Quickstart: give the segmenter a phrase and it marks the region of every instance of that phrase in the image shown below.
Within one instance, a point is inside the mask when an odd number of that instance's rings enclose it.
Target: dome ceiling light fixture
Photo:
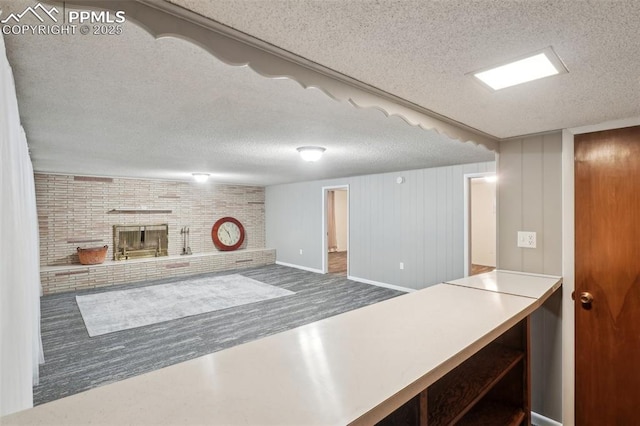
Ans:
[[[210,175],[211,174],[205,173],[192,173],[192,175],[195,181],[199,183],[205,183],[208,179]]]
[[[326,150],[324,147],[314,146],[304,146],[296,149],[300,154],[301,158],[305,161],[314,162],[320,159]]]

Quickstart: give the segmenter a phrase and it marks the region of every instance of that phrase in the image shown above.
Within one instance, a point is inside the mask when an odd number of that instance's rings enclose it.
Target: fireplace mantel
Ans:
[[[173,210],[163,209],[158,209],[136,208],[119,208],[117,209],[110,209],[107,213],[111,214],[118,213],[133,214],[137,213],[156,214],[171,214]]]

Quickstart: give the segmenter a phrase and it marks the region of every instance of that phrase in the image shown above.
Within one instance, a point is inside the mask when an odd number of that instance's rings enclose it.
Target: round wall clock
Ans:
[[[219,250],[226,251],[232,251],[238,249],[243,243],[245,235],[244,227],[237,219],[230,217],[223,217],[215,222],[212,229],[212,239],[214,244]]]

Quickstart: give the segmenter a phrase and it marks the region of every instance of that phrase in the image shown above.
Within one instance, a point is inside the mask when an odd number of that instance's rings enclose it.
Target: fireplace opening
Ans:
[[[137,258],[168,256],[168,224],[160,224],[158,225],[114,225],[114,260],[123,260]]]

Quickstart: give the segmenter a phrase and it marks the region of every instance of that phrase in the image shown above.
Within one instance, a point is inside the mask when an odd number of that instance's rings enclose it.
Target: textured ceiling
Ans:
[[[128,21],[123,35],[117,37],[5,36],[9,59],[14,69],[20,107],[36,170],[68,173],[187,179],[192,171],[208,171],[219,181],[253,184],[268,184],[427,167],[492,159],[494,155],[479,146],[452,141],[435,133],[411,127],[396,118],[387,118],[377,110],[361,110],[331,100],[315,89],[303,90],[294,81],[265,79],[245,68],[228,67],[190,43],[170,38],[156,40]],[[504,138],[631,117],[640,116],[640,36],[640,2],[636,0],[608,1],[417,1],[193,0],[170,0],[179,5],[494,136]],[[570,73],[491,93],[465,74],[551,45],[569,68]],[[326,157],[317,164],[300,163],[294,148],[315,143],[328,147]],[[0,0],[3,11],[19,11],[34,4],[29,0]]]
[[[301,0],[219,0],[208,2],[197,0],[169,0],[177,4],[275,45],[494,136],[502,138],[599,123],[604,121],[640,116],[640,0],[557,1],[468,0],[426,1],[422,0],[338,1]],[[542,49],[551,45],[569,69],[569,73],[492,93],[475,82],[467,73]]]
[[[126,22],[124,33],[118,36],[4,36],[9,60],[14,70],[21,117],[28,139],[35,170],[46,172],[173,179],[189,179],[192,172],[208,172],[219,182],[262,185],[493,160],[495,155],[483,147],[451,140],[434,132],[410,126],[398,118],[388,118],[378,110],[353,108],[350,104],[336,102],[316,89],[302,89],[295,81],[267,79],[247,68],[228,66],[193,44],[174,38],[155,39],[131,22]],[[320,145],[327,148],[325,156],[318,163],[303,163],[295,149],[304,145]],[[4,10],[20,11],[34,2],[2,0],[0,5]]]

